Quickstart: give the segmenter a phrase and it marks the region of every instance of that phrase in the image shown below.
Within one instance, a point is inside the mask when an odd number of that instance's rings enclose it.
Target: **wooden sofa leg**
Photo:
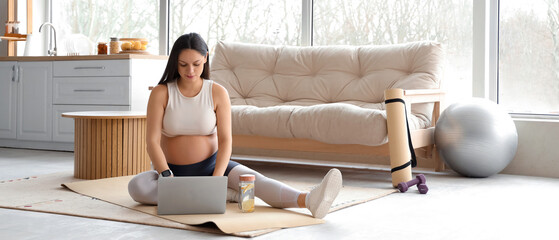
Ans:
[[[433,152],[433,147],[435,147],[431,145],[429,146],[423,147],[424,151],[424,154],[425,158],[433,158],[432,154]],[[417,156],[417,151],[416,154]]]
[[[405,105],[399,102],[393,102],[389,103],[386,103],[387,125],[389,144],[390,164],[392,169],[402,167],[402,169],[392,172],[392,181],[393,187],[397,187],[398,183],[410,181],[412,177],[411,165],[408,164],[407,167],[403,167],[409,162],[411,158],[408,142],[408,136],[406,122]],[[386,101],[393,99],[403,99],[403,89],[388,89],[384,91]]]

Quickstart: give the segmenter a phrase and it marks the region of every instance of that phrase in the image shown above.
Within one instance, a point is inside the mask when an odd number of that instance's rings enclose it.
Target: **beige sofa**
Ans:
[[[295,151],[336,152],[382,154],[388,147],[387,119],[385,105],[385,90],[395,88],[404,89],[407,94],[405,98],[408,105],[413,101],[419,103],[413,105],[408,116],[409,128],[413,132],[429,129],[426,133],[414,138],[414,145],[421,147],[428,146],[424,155],[430,157],[433,151],[432,138],[433,117],[438,118],[441,96],[438,91],[441,82],[443,49],[440,44],[432,42],[416,42],[404,44],[380,46],[337,46],[307,47],[277,46],[223,42],[218,42],[211,64],[211,78],[227,88],[231,98],[234,147],[241,147],[288,150]],[[436,169],[441,170],[442,164],[436,159]]]

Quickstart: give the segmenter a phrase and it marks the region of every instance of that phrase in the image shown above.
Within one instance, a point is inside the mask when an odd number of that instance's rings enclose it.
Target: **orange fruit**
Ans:
[[[133,49],[136,50],[141,50],[142,46],[142,43],[140,41],[137,41],[133,42]]]
[[[124,42],[121,44],[121,48],[123,51],[132,49],[132,44],[129,42]]]

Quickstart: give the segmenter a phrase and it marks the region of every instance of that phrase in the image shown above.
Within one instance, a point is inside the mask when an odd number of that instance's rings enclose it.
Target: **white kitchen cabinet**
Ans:
[[[73,104],[96,105],[130,105],[130,77],[86,77],[55,77],[53,84],[53,104]]]
[[[0,61],[0,147],[16,147],[40,149],[65,150],[73,150],[74,132],[74,124],[73,119],[60,117],[63,112],[88,111],[145,111],[150,92],[148,87],[157,85],[165,67],[167,59],[159,56],[149,57],[140,56],[136,57],[130,56],[113,56],[106,60],[96,56],[34,58],[30,57],[15,57],[16,61]],[[39,59],[32,62],[28,59]]]
[[[0,119],[0,138],[24,140],[29,140],[50,141],[52,136],[52,98],[51,94],[52,80],[52,63],[48,62],[1,62],[0,65],[0,110],[2,113]]]
[[[61,117],[61,114],[65,112],[86,111],[110,111],[131,110],[133,104],[131,101],[132,96],[143,98],[143,102],[147,103],[147,98],[149,94],[147,87],[135,93],[131,93],[131,85],[142,84],[142,81],[147,82],[146,79],[135,77],[132,83],[131,65],[137,64],[135,60],[132,64],[131,60],[110,60],[105,61],[60,61],[54,62],[53,98],[55,122],[53,127],[54,131],[53,140],[63,142],[74,142],[74,119]],[[134,106],[137,109],[142,107]]]
[[[11,62],[0,62],[0,138],[7,139],[16,139],[16,115],[17,103],[16,105],[17,97],[17,73],[16,75],[17,62],[9,61]]]
[[[98,60],[65,61],[54,61],[54,76],[90,76],[94,77],[117,76],[131,76],[130,66],[132,61],[137,62],[135,59],[131,60],[106,60],[102,61]]]
[[[18,81],[17,114],[17,140],[47,141],[51,141],[52,137],[52,62],[18,62],[19,70],[17,74]]]

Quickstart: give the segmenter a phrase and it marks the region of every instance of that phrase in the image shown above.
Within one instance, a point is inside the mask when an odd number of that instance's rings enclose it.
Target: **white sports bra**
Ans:
[[[178,89],[176,81],[167,83],[168,93],[169,96],[163,119],[162,134],[168,137],[174,137],[180,135],[210,135],[216,132],[216,115],[214,111],[214,106],[212,92],[213,80],[203,80],[203,85],[201,90],[195,97],[185,97]]]

